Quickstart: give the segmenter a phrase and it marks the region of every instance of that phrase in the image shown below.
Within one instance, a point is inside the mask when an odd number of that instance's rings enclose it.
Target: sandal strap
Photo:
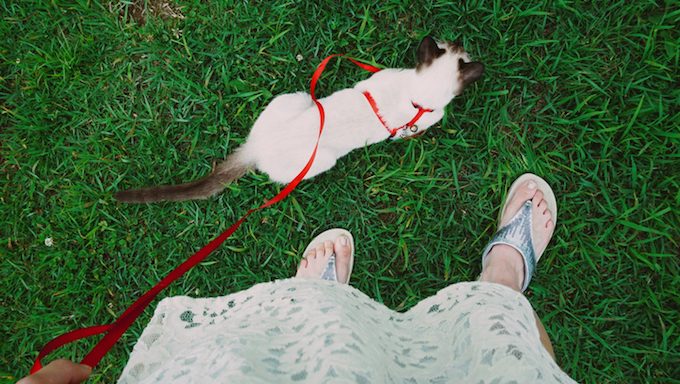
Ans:
[[[329,258],[327,262],[325,270],[323,272],[320,277],[323,280],[335,281],[337,282],[338,281],[337,277],[336,266],[336,256],[334,252],[333,252]]]
[[[507,245],[512,247],[518,251],[523,258],[524,262],[524,281],[522,285],[522,293],[526,290],[530,282],[537,263],[536,253],[533,245],[532,230],[532,200],[527,200],[519,211],[513,217],[508,224],[499,229],[484,250],[482,258],[482,266],[484,266],[487,256],[493,246],[498,245]]]

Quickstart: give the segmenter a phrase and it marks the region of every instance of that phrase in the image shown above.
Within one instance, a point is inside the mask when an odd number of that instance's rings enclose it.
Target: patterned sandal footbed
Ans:
[[[484,250],[482,258],[482,264],[484,267],[487,255],[493,246],[502,244],[510,246],[517,250],[523,258],[525,277],[522,286],[522,293],[526,290],[530,282],[541,254],[537,256],[533,245],[532,224],[532,210],[533,212],[532,200],[527,200],[506,225],[499,229]],[[544,198],[548,204],[548,208],[553,215],[553,223],[557,223],[557,210],[556,201],[552,190],[545,180],[533,174],[524,174],[517,179],[510,188],[506,201],[501,210],[501,214],[505,211],[505,207],[514,194],[519,185],[530,179],[534,180],[537,184],[537,188],[543,192]]]
[[[320,234],[311,241],[303,253],[305,255],[314,247],[318,244],[329,240],[334,242],[338,237],[344,235],[349,239],[350,250],[350,261],[348,277],[346,283],[348,284],[352,273],[354,256],[354,243],[352,235],[349,231],[339,228],[333,228],[335,229],[330,229]],[[336,256],[334,251],[330,256],[323,271],[319,277],[323,280],[334,281],[338,282],[336,266]]]
[[[335,252],[333,252],[329,258],[327,262],[325,270],[322,273],[320,277],[323,280],[335,281],[337,282],[338,281],[337,277],[336,264],[335,262],[336,258]]]

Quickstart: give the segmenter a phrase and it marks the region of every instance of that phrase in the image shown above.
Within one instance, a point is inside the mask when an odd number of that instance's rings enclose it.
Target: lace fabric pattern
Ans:
[[[477,282],[453,284],[403,313],[393,311],[350,286],[322,280],[287,279],[256,285],[249,289],[222,297],[211,298],[169,297],[159,303],[152,318],[137,342],[118,383],[292,383],[301,382],[324,383],[521,383],[531,382],[552,383],[574,383],[555,363],[541,344],[530,304],[524,296],[501,285]]]

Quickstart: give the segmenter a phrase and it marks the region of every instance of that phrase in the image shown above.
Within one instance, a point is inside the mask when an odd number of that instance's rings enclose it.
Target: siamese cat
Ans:
[[[337,160],[353,150],[391,138],[402,138],[420,134],[443,118],[445,106],[468,85],[480,78],[484,70],[483,64],[471,60],[459,43],[439,43],[429,36],[421,41],[417,51],[418,67],[411,69],[384,69],[359,82],[352,88],[341,90],[319,100],[325,108],[325,125],[314,162],[304,179],[309,179],[333,167]],[[197,181],[179,185],[162,186],[118,192],[114,196],[119,201],[131,203],[145,203],[161,201],[178,201],[207,198],[223,190],[227,184],[235,180],[253,168],[267,174],[271,180],[280,183],[288,183],[301,171],[308,161],[317,138],[319,126],[319,112],[308,93],[299,92],[280,95],[274,98],[256,120],[244,144],[215,167],[211,174]]]

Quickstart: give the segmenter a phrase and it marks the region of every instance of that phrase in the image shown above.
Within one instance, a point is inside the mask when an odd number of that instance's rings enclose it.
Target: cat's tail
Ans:
[[[181,201],[199,199],[205,199],[212,196],[221,191],[231,182],[241,177],[249,170],[253,168],[253,164],[245,160],[238,149],[236,152],[227,157],[227,159],[217,165],[211,174],[197,181],[176,185],[166,185],[133,190],[121,191],[114,194],[114,198],[120,202],[131,203],[147,203],[165,201]]]

